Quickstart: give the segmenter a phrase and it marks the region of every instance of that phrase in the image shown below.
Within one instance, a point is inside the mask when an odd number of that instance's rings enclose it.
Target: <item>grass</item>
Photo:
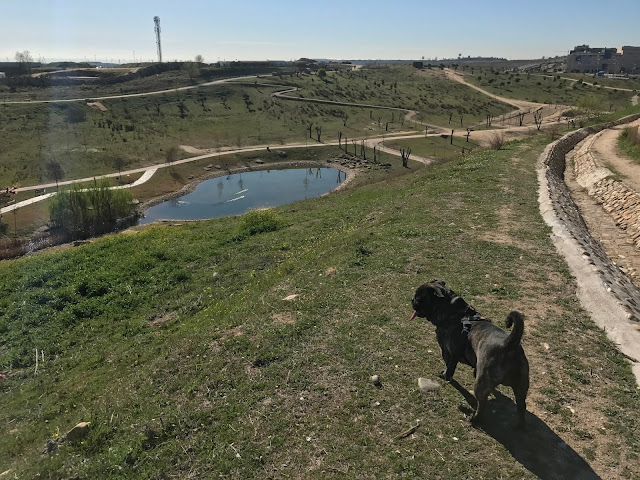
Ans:
[[[491,93],[510,98],[550,104],[577,105],[584,96],[593,95],[597,98],[603,111],[612,111],[630,106],[632,92],[611,90],[563,79],[559,74],[552,77],[521,73],[492,71],[485,69],[465,72],[465,80],[486,90]]]
[[[249,85],[227,85],[207,87],[182,93],[101,101],[107,110],[103,111],[79,104],[87,119],[73,124],[68,119],[70,104],[0,105],[0,128],[2,153],[0,159],[0,185],[15,184],[25,185],[50,181],[44,174],[44,166],[50,159],[59,162],[64,170],[63,180],[67,180],[116,171],[111,160],[118,156],[126,159],[128,168],[163,163],[168,149],[178,145],[187,145],[204,148],[240,147],[254,145],[317,142],[317,127],[321,128],[321,141],[336,141],[339,130],[349,138],[362,138],[419,128],[414,125],[402,124],[398,114],[387,130],[369,117],[369,111],[357,108],[286,101],[271,97],[271,93],[283,88]],[[180,101],[184,106],[184,116],[180,111]],[[312,127],[309,137],[309,123]]]
[[[377,183],[274,209],[278,229],[236,239],[243,217],[231,217],[181,226],[148,228],[137,234],[109,236],[79,248],[0,263],[0,365],[3,373],[0,420],[6,428],[0,439],[0,471],[11,469],[21,477],[141,478],[236,477],[352,478],[356,477],[497,478],[569,477],[587,469],[585,457],[603,478],[638,478],[638,393],[630,368],[580,308],[575,298],[575,283],[549,240],[549,229],[539,216],[534,165],[545,141],[538,139],[509,143],[499,152],[489,151]],[[512,307],[527,314],[524,346],[531,362],[530,429],[526,434],[512,433],[516,407],[509,400],[493,400],[486,430],[469,428],[459,409],[469,408],[459,391],[445,384],[438,392],[420,396],[415,382],[418,376],[432,377],[443,367],[432,327],[426,322],[408,323],[411,295],[420,282],[440,277],[483,313],[499,322]],[[48,439],[63,434],[79,421],[92,421],[88,437],[76,444],[65,443],[51,455],[40,454]],[[463,387],[472,388],[471,369],[461,367],[455,376]],[[392,440],[419,419],[423,422],[413,436]],[[35,374],[34,349],[45,352]],[[378,373],[383,388],[375,388],[368,379]],[[596,418],[603,429],[585,430]],[[564,440],[562,460],[552,461]]]
[[[182,164],[166,165],[158,170],[149,181],[130,189],[135,198],[143,203],[158,197],[176,192],[189,183],[203,180],[213,174],[241,168],[269,168],[271,164],[276,168],[284,160],[276,154],[281,148],[269,152],[265,150],[217,156]],[[47,199],[5,214],[0,219],[9,226],[7,234],[10,239],[28,236],[41,227],[47,225],[50,219],[48,207],[51,199]],[[379,157],[378,163],[390,165],[384,168],[373,164],[371,171],[361,172],[354,181],[353,185],[361,185],[392,178],[409,173],[421,168],[421,164],[411,161],[408,168],[402,168],[400,158],[386,153],[378,153]],[[336,147],[324,147],[285,149],[289,155],[284,161],[291,162],[314,162],[324,166],[329,161],[335,161],[343,152]],[[142,174],[132,174],[121,179],[113,178],[107,180],[113,185],[120,185],[126,183],[132,183]],[[21,192],[9,198],[21,201],[33,197],[33,192]],[[79,185],[89,185],[93,182],[86,182]],[[0,243],[7,240],[0,238]],[[370,157],[373,152],[368,151]],[[263,162],[259,165],[256,161]],[[210,164],[214,169],[209,168]]]
[[[638,127],[626,127],[618,138],[618,146],[623,153],[633,159],[638,163],[640,163],[640,137]]]
[[[419,112],[416,119],[430,124],[449,125],[449,113],[453,115],[453,125],[460,125],[460,116],[465,127],[483,122],[489,113],[495,116],[511,111],[512,107],[491,99],[468,87],[446,79],[439,70],[429,70],[421,71],[409,66],[377,66],[350,72],[338,72],[330,74],[324,82],[314,76],[303,75],[284,79],[289,83],[301,89],[291,94],[303,98],[322,99],[341,102],[354,102],[415,110]],[[380,110],[370,110],[375,121],[380,116],[382,124],[400,122],[400,112],[395,112]]]
[[[403,148],[410,148],[413,155],[441,160],[450,160],[459,158],[465,154],[468,154],[481,147],[473,141],[466,142],[466,140],[455,137],[452,145],[449,138],[445,135],[443,136],[429,136],[425,138],[418,138],[391,140],[385,141],[383,145],[399,150]],[[465,153],[461,153],[464,147]]]
[[[592,74],[564,73],[560,76],[566,77],[601,86],[606,87],[626,89],[636,90],[636,91],[640,90],[640,79],[635,78],[631,78],[627,80],[595,76]]]

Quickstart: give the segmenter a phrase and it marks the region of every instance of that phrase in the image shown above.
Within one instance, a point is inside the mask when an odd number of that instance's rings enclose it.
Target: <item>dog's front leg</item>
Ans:
[[[458,363],[458,359],[456,355],[452,355],[447,363],[446,368],[446,370],[441,373],[440,376],[447,381],[451,380],[455,372]]]
[[[438,376],[446,381],[450,381],[456,368],[458,361],[455,355],[450,353],[446,345],[443,341],[440,345],[441,347],[442,358],[443,358],[446,368],[439,373]]]

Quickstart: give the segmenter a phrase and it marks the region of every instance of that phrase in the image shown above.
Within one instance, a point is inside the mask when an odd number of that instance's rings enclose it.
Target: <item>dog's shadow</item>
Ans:
[[[477,427],[506,447],[513,457],[527,469],[542,480],[559,480],[571,478],[578,478],[582,480],[593,480],[600,479],[587,462],[540,419],[532,413],[527,412],[526,421],[526,429],[522,430],[514,428],[517,422],[515,403],[510,399],[495,389],[494,394],[495,398],[490,400],[487,408],[486,415]],[[471,407],[476,408],[476,399],[471,393],[454,380],[449,383],[460,392]],[[472,410],[461,407],[462,412],[469,414]]]

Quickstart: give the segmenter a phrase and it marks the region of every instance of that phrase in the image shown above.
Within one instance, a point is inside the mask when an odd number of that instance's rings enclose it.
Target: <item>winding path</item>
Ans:
[[[137,186],[149,180],[158,169],[168,167],[165,163],[120,172],[54,183],[50,183],[20,187],[16,191],[20,192],[51,188],[74,183],[86,182],[102,178],[112,178],[124,175],[144,173],[135,183],[111,188],[129,188]],[[343,102],[321,99],[304,98],[287,95],[299,88],[288,85],[262,83],[258,85],[283,88],[285,90],[274,92],[272,96],[286,100],[353,107],[391,110],[405,112],[405,120],[411,120],[418,112],[405,108],[368,104]],[[228,83],[241,85],[250,79],[258,79],[258,75],[251,75],[217,80],[200,84],[151,92],[95,97],[91,97],[92,101],[100,100],[157,95]],[[513,106],[522,111],[549,107],[543,104],[510,99],[493,94],[481,88],[466,82],[463,76],[446,68],[445,73],[448,78],[474,89],[490,97]],[[371,148],[375,147],[381,151],[396,156],[401,156],[399,151],[384,146],[383,142],[392,138],[397,139],[423,138],[424,134],[420,133],[404,135],[400,133],[399,135],[384,135],[372,138],[354,138],[354,140],[362,141]],[[203,154],[176,161],[172,164],[182,164],[225,155],[264,150],[269,145],[259,145],[250,147],[224,150],[216,152],[208,151]],[[0,209],[0,215],[49,198],[56,193],[50,193],[6,206]],[[19,104],[85,102],[87,98],[76,98],[72,99],[61,99],[22,101],[0,101],[4,104]],[[284,149],[338,145],[338,142],[306,144],[304,143],[289,144],[279,147]],[[474,137],[486,142],[494,134],[496,130],[474,131]],[[531,129],[530,124],[521,126],[509,126],[509,134],[513,136]],[[435,159],[413,155],[410,159],[428,165],[434,163]],[[443,127],[414,120],[412,120],[434,130],[430,135],[438,135]],[[460,130],[453,135],[464,137],[464,131]],[[554,115],[546,119],[547,123],[553,123]],[[188,151],[188,147],[182,146],[183,150]],[[504,118],[513,118],[513,115]],[[252,86],[257,85],[253,81]]]

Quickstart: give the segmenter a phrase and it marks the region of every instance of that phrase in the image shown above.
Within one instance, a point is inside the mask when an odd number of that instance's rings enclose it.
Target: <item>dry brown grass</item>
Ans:
[[[494,133],[489,139],[488,145],[491,150],[501,150],[505,142],[505,138],[504,133],[500,132],[498,133]]]

